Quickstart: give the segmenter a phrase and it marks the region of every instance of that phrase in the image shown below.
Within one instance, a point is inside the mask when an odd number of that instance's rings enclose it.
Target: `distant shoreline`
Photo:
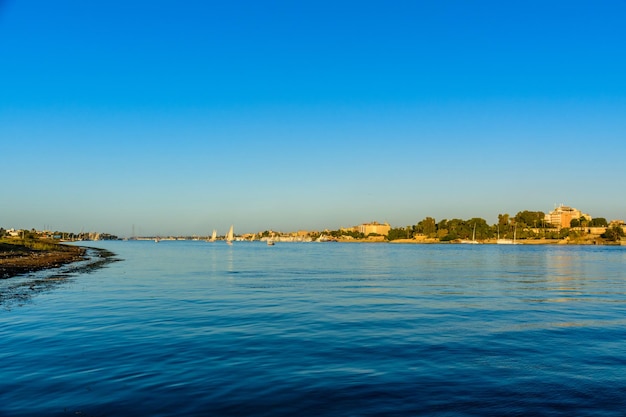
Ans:
[[[596,240],[579,240],[557,239],[524,239],[516,241],[516,245],[549,245],[572,246],[624,246],[625,242],[607,242],[600,239]],[[437,239],[397,239],[386,243],[399,244],[444,244],[459,245],[464,243],[454,241],[444,242],[440,241]],[[493,239],[482,241],[478,241],[479,244],[496,245],[497,241]]]

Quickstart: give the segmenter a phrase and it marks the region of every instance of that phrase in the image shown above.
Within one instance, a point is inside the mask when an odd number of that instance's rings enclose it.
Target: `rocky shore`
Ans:
[[[54,268],[70,263],[83,260],[85,256],[85,248],[51,243],[33,245],[16,243],[4,243],[0,242],[0,279],[4,279],[23,274],[40,270]]]

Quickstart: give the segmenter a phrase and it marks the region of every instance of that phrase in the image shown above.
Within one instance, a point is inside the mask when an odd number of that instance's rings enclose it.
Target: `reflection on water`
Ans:
[[[469,245],[302,244],[222,243],[163,241],[157,245],[149,242],[97,242],[125,260],[87,274],[77,274],[69,281],[39,295],[23,307],[0,310],[0,360],[3,364],[0,382],[0,416],[56,415],[357,415],[620,415],[626,407],[622,394],[626,388],[626,277],[624,248]]]

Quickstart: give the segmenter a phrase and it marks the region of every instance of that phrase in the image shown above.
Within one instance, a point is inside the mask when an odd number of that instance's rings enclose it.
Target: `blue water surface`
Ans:
[[[25,301],[0,305],[0,416],[120,416],[206,416],[398,416],[573,415],[626,416],[626,247],[495,245],[417,245],[313,243],[279,243],[271,247],[258,242],[210,243],[201,241],[123,242],[87,242],[114,252],[121,261],[88,273],[76,273],[64,282]]]

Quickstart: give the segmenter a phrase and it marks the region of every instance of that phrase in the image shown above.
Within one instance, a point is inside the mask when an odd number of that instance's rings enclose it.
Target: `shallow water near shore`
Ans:
[[[113,416],[122,415],[389,416],[436,415],[474,416],[495,415],[624,415],[626,404],[626,247],[284,243],[271,247],[258,242],[212,243],[197,241],[127,242],[88,242],[113,252],[122,260],[86,273],[79,272],[71,280],[39,294],[23,305],[0,310],[0,416],[65,415]]]

